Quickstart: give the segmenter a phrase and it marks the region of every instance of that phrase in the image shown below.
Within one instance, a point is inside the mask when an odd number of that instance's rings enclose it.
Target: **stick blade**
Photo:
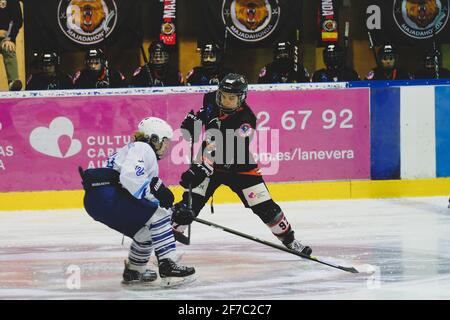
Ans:
[[[340,269],[351,273],[359,273],[359,272],[356,268],[352,267],[342,267],[341,265]]]

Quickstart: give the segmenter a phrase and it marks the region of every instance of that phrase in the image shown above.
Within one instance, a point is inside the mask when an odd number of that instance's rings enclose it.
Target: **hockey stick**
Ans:
[[[194,222],[195,221],[202,224],[210,226],[235,235],[254,241],[271,247],[283,251],[293,254],[305,259],[309,260],[329,266],[344,271],[352,273],[359,273],[359,271],[353,267],[347,267],[341,266],[331,262],[320,259],[318,257],[310,256],[300,253],[277,244],[272,243],[237,231],[227,228],[205,220],[197,218],[194,218]]]
[[[346,63],[348,61],[349,43],[349,42],[350,22],[348,21],[345,22],[344,37],[344,57]]]
[[[192,135],[190,141],[190,166],[191,166],[193,162],[194,142],[194,132],[192,132]],[[190,182],[188,192],[188,207],[192,212],[192,185]],[[191,235],[191,224],[188,225],[187,245],[191,244],[190,243]]]
[[[373,54],[377,67],[380,67],[380,63],[378,57],[374,44],[371,32],[369,31],[368,30],[369,47],[371,50]]]

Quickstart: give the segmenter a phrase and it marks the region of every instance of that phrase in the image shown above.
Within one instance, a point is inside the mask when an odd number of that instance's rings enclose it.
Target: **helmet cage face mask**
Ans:
[[[42,55],[42,56],[40,64],[40,69],[46,74],[51,75],[56,73],[56,70],[59,65],[59,56],[55,53],[46,53]]]
[[[293,55],[292,50],[291,44],[288,42],[283,42],[277,44],[274,49],[273,54],[274,61],[284,63],[289,61]]]
[[[217,65],[218,62],[217,55],[215,52],[209,51],[203,51],[201,55],[201,62],[202,66],[209,67]]]
[[[103,66],[106,62],[106,58],[104,55],[102,50],[98,49],[91,49],[93,50],[89,50],[86,54],[85,59],[86,66],[87,65],[90,63],[96,62],[100,62]]]
[[[341,49],[336,45],[330,45],[324,49],[323,55],[323,59],[325,64],[328,69],[337,69],[342,66],[343,62],[343,55]]]
[[[397,65],[398,59],[398,55],[396,50],[392,45],[388,44],[387,44],[380,48],[378,52],[378,56],[379,62],[382,68],[387,69],[387,70],[392,69]]]
[[[158,50],[153,53],[150,59],[150,63],[153,65],[159,66],[163,66],[167,64],[169,61],[169,53],[165,51],[159,50]]]
[[[44,66],[55,66],[59,64],[59,57],[54,53],[46,53],[42,55],[41,65]]]
[[[91,70],[94,71],[99,71],[101,70],[103,66],[103,62],[101,58],[89,58],[86,62],[87,67]]]
[[[220,47],[216,44],[205,44],[201,49],[201,65],[204,67],[214,67],[220,64],[221,58],[221,54]]]

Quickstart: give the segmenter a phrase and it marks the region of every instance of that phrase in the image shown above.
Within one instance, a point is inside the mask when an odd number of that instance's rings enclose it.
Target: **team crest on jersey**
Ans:
[[[222,8],[222,18],[229,32],[238,39],[247,42],[255,42],[267,38],[276,28],[280,18],[280,8],[278,0],[224,0]]]
[[[7,5],[7,0],[0,0],[0,9],[5,9]]]
[[[242,137],[247,137],[251,135],[253,130],[250,124],[246,123],[244,125],[243,123],[239,129],[239,135]]]
[[[98,43],[109,37],[114,30],[117,22],[117,7],[114,0],[60,0],[58,7],[58,20],[60,28],[66,36],[76,43],[86,45],[90,45]]]
[[[422,40],[430,38],[442,31],[445,27],[448,21],[449,15],[449,4],[450,0],[394,0],[393,13],[394,19],[397,25],[403,33],[412,38]]]

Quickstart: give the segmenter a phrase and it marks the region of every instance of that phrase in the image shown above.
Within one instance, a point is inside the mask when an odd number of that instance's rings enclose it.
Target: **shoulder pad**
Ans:
[[[134,71],[133,76],[135,77],[136,76],[141,72],[142,68],[143,67],[139,67]]]
[[[186,78],[187,81],[194,73],[194,69],[192,69],[187,73]]]
[[[29,84],[33,77],[33,74],[29,74],[31,75],[29,76],[26,83]]]
[[[266,76],[267,72],[267,68],[265,67],[264,67],[260,70],[259,77],[261,77],[261,78]]]
[[[366,75],[366,79],[369,80],[373,80],[373,79],[375,75],[375,74],[374,70],[370,70],[368,74]]]
[[[81,74],[81,71],[77,71],[73,77],[73,81],[75,82],[76,81],[80,78]]]

